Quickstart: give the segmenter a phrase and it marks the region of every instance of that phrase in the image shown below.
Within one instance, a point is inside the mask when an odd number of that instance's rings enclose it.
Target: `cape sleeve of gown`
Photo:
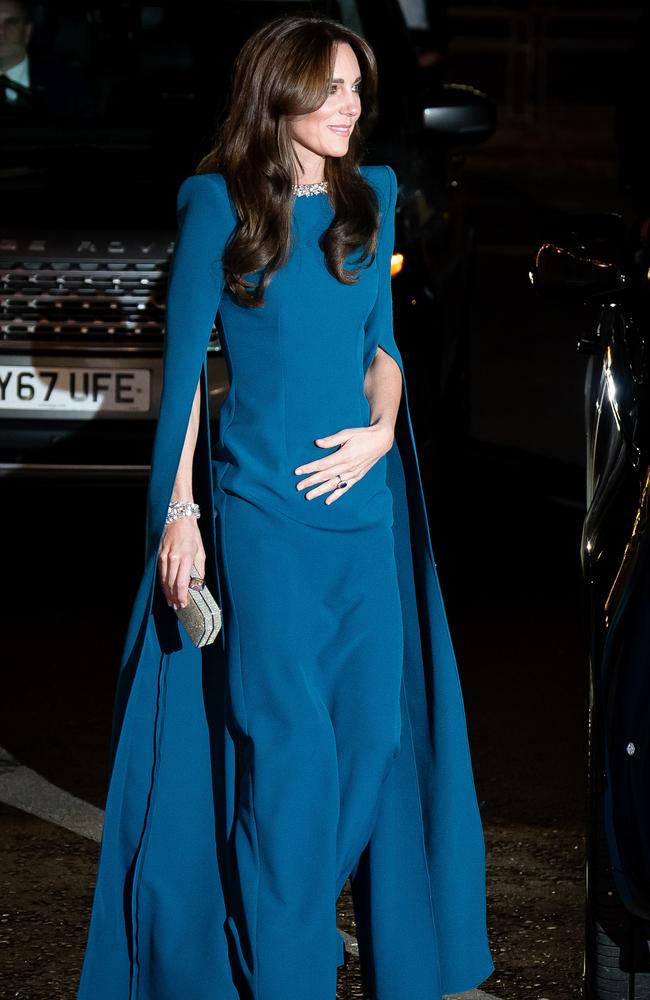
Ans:
[[[146,511],[145,566],[127,629],[120,666],[122,672],[133,673],[149,626],[157,573],[157,557],[168,507],[185,438],[197,383],[201,385],[201,416],[194,456],[193,492],[203,514],[199,522],[207,555],[206,583],[220,603],[214,531],[210,530],[213,502],[210,457],[207,368],[207,349],[224,287],[222,256],[236,219],[223,174],[209,173],[189,176],[179,185],[176,202],[178,229],[170,266],[166,298],[166,321],[163,354],[162,390],[152,452]],[[123,711],[117,709],[112,740],[112,756],[116,748]],[[122,686],[127,691],[130,686],[126,681]]]
[[[462,992],[486,978],[494,967],[487,941],[484,840],[473,777],[462,692],[434,556],[410,412],[403,360],[394,338],[390,260],[394,251],[397,177],[389,165],[364,168],[379,197],[382,217],[377,252],[379,279],[376,301],[365,325],[364,373],[381,347],[397,362],[402,374],[402,394],[395,425],[394,442],[387,455],[387,481],[393,497],[395,551],[404,625],[404,678],[406,745],[417,776],[416,807],[408,796],[408,779],[396,769],[385,790],[382,817],[376,827],[362,879],[367,886],[377,924],[383,913],[394,913],[399,907],[399,890],[391,897],[385,871],[397,869],[396,858],[410,834],[415,808],[422,818],[422,835],[443,992]],[[374,926],[375,940],[381,940],[381,928]],[[402,881],[408,877],[406,868],[401,875]]]
[[[189,176],[180,186],[177,198],[179,229],[170,268],[167,296],[160,417],[153,449],[148,510],[147,538],[149,550],[159,545],[166,512],[181,454],[193,398],[206,356],[208,344],[224,285],[222,259],[224,247],[233,224],[223,177],[217,173]]]
[[[215,819],[215,804],[231,806],[235,782],[234,748],[226,738],[222,635],[201,650],[193,645],[156,585],[158,550],[197,385],[201,385],[201,411],[193,468],[193,493],[201,508],[199,524],[206,549],[206,580],[218,595],[207,401],[207,348],[223,289],[222,255],[235,219],[222,175],[212,173],[187,177],[178,190],[178,229],[168,283],[162,395],[154,440],[147,503],[147,527],[144,571],[130,617],[117,680],[110,754],[110,774],[96,886],[77,1000],[112,1000],[117,997],[186,995],[166,982],[164,990],[156,988],[156,979],[174,972],[198,988],[224,1000],[236,1000],[223,925],[227,916],[223,888],[227,878],[226,824]],[[168,698],[168,686],[183,677],[182,695]]]

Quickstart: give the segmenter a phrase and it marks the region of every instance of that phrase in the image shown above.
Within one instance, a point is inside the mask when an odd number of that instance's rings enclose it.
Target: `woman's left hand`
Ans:
[[[300,491],[310,488],[305,497],[309,500],[314,499],[326,493],[332,493],[324,502],[330,505],[362,478],[377,461],[390,450],[393,442],[393,428],[380,421],[370,426],[348,428],[331,435],[314,440],[319,447],[330,448],[336,445],[340,445],[337,451],[321,459],[297,467],[294,471],[296,475],[310,474],[298,483],[296,488]],[[346,486],[338,488],[338,482],[345,482]]]

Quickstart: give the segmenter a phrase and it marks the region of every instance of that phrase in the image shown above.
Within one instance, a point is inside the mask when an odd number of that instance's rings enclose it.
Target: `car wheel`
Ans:
[[[647,927],[644,922],[633,916],[623,905],[613,879],[604,823],[604,806],[602,788],[594,792],[587,843],[586,896],[586,929],[584,983],[585,1000],[650,1000],[650,956]]]

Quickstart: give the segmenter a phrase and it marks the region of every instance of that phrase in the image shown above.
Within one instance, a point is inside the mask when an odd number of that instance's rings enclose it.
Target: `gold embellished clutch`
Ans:
[[[200,647],[214,642],[222,625],[222,616],[220,608],[204,582],[195,566],[191,570],[187,606],[176,608],[176,615],[185,628],[194,645]],[[193,578],[200,582],[192,586]]]

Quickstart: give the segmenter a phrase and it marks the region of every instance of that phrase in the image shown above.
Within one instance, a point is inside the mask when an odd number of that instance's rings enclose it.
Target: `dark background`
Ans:
[[[632,212],[621,182],[614,123],[634,21],[623,8],[610,18],[608,5],[580,4],[573,21],[546,21],[542,4],[533,11],[534,22],[522,21],[523,2],[508,10],[484,3],[484,17],[468,17],[468,8],[450,8],[445,79],[473,83],[497,99],[500,125],[491,141],[467,153],[464,173],[468,213],[478,229],[478,255],[472,347],[472,445],[460,465],[427,470],[435,492],[433,540],[459,662],[488,856],[488,919],[497,972],[481,988],[504,1000],[563,1000],[580,994],[583,933],[586,663],[579,569],[579,543],[584,504],[583,358],[575,349],[590,317],[581,307],[556,306],[538,299],[527,278],[534,252],[558,213],[601,209]],[[25,611],[18,583],[4,599],[2,743],[17,759],[81,798],[103,807],[115,673],[137,579],[111,576],[117,553],[142,545],[143,488],[104,489],[105,521],[90,524],[85,512],[96,501],[82,488],[35,488],[20,497],[6,486],[3,531],[26,539],[18,569],[37,582],[38,608]],[[0,960],[10,973],[0,985],[0,997],[63,998],[75,995],[97,857],[96,844],[8,806],[0,806],[4,850],[1,869]],[[76,594],[92,586],[96,595],[93,610],[75,615]]]

